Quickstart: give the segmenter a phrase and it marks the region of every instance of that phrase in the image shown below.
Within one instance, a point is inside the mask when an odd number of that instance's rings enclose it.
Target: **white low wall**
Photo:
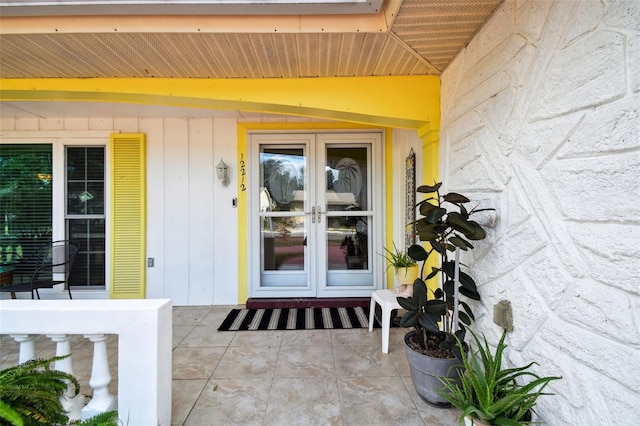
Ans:
[[[170,299],[151,300],[0,300],[0,334],[118,334],[118,408],[119,418],[130,425],[171,426],[172,349],[172,304]]]

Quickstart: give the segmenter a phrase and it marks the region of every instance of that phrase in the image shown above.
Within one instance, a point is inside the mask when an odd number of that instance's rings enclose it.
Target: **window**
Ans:
[[[66,229],[68,238],[80,244],[80,250],[68,283],[73,287],[84,286],[105,288],[106,230],[105,201],[105,149],[101,146],[81,147],[69,145],[66,149]]]
[[[0,144],[0,262],[7,262],[19,257],[28,257],[39,244],[51,241],[52,231],[52,144]],[[16,279],[22,279],[28,268],[25,264],[25,271],[20,271],[16,274]]]

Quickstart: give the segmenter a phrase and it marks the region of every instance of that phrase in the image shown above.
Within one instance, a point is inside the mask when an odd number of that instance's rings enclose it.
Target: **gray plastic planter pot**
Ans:
[[[426,402],[435,406],[444,408],[451,407],[450,403],[439,396],[437,392],[443,385],[435,376],[443,377],[447,376],[459,380],[459,368],[450,368],[457,364],[461,364],[457,358],[447,359],[437,358],[422,354],[411,349],[408,344],[408,339],[418,332],[414,330],[405,335],[405,347],[414,386],[419,396]]]

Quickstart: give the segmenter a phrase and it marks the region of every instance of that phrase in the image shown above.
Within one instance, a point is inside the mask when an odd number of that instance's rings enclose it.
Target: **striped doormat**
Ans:
[[[342,307],[338,308],[293,308],[271,309],[232,309],[218,329],[220,331],[263,330],[294,330],[317,329],[343,329],[368,328],[368,310],[361,307]],[[379,328],[380,324],[375,319],[374,327]]]

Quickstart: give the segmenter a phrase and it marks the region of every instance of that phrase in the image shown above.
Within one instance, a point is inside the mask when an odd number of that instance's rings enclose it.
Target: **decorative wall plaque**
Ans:
[[[405,164],[406,166],[406,197],[405,220],[405,244],[407,248],[416,242],[415,208],[416,202],[415,161],[416,157],[412,148],[409,154],[406,158]]]

